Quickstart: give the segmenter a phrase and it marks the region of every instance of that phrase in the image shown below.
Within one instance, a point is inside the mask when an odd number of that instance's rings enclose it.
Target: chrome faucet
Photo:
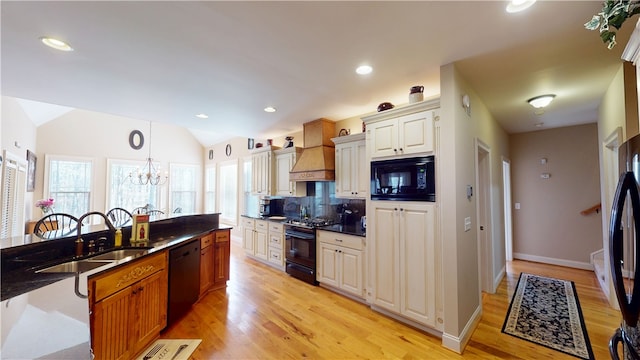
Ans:
[[[89,212],[81,216],[78,220],[76,230],[77,234],[77,238],[75,242],[76,246],[76,256],[81,256],[84,254],[82,234],[81,227],[82,227],[82,223],[86,217],[93,215],[98,215],[102,217],[105,221],[106,226],[108,227],[110,232],[111,232],[115,235],[116,229],[106,215],[102,213],[97,211],[92,211],[94,212]]]

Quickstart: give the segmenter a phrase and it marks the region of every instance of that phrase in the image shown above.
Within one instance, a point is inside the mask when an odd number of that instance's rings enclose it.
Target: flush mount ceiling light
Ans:
[[[41,42],[46,45],[52,48],[62,51],[73,51],[73,48],[67,43],[61,40],[50,37],[42,36],[44,37],[40,37]]]
[[[277,109],[275,107],[269,106],[265,108],[264,107],[264,111],[270,113],[276,112]]]
[[[545,95],[537,96],[530,99],[526,101],[535,108],[543,108],[549,105],[555,97],[557,95],[551,94],[547,94]]]
[[[510,1],[505,10],[509,13],[514,13],[523,11],[532,6],[536,1],[537,0],[514,0]]]
[[[372,67],[368,65],[361,65],[356,69],[356,73],[361,75],[365,75],[371,73],[372,71]]]
[[[207,119],[209,116],[207,114],[201,113],[196,115],[194,115],[198,118],[203,119]]]

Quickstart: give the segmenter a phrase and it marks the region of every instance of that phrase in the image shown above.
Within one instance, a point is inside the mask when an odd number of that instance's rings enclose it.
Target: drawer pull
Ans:
[[[343,242],[343,240],[341,239],[337,239],[336,237],[335,241],[338,242]]]

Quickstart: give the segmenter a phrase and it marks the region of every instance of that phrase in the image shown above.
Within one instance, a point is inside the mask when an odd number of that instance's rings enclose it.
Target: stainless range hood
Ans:
[[[303,152],[289,173],[290,181],[331,181],[335,180],[335,148],[331,138],[335,136],[335,122],[322,118],[304,124],[303,132],[304,142]]]

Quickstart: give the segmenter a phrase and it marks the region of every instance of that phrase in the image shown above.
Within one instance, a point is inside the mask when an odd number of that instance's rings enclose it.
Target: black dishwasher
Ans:
[[[199,295],[200,273],[200,240],[196,239],[169,251],[169,278],[168,315],[167,326],[172,324],[188,312],[193,304],[198,300]]]

